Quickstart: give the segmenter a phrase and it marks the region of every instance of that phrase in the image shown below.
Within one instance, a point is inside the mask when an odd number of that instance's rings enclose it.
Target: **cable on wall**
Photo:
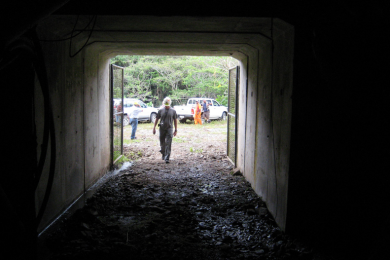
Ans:
[[[70,40],[76,37],[87,30],[87,29],[90,25],[93,20],[94,20],[95,16],[92,16],[92,17],[89,21],[87,25],[77,33],[78,34],[73,35],[74,32],[79,19],[79,14],[76,19],[76,21],[73,28],[71,32],[71,36],[66,38],[61,39],[57,39],[49,40],[39,39],[39,41],[44,42],[58,42]]]
[[[24,193],[26,198],[30,200],[31,205],[30,209],[18,209],[18,205],[12,204],[11,199],[2,187],[0,187],[0,198],[5,204],[9,217],[13,218],[17,224],[16,230],[20,230],[26,240],[31,241],[31,245],[36,244],[36,231],[44,213],[48,202],[54,180],[56,155],[56,146],[55,133],[52,108],[50,103],[50,99],[47,74],[42,51],[40,48],[39,41],[35,29],[31,29],[22,36],[8,44],[1,53],[0,64],[0,72],[18,64],[22,60],[25,65],[21,67],[35,72],[35,74],[39,82],[44,98],[44,134],[39,163],[36,161],[30,166],[30,170],[25,173],[30,174],[22,185],[29,187],[27,190],[19,191]],[[51,138],[50,146],[51,152],[49,176],[44,197],[41,206],[37,215],[30,210],[35,208],[34,198],[38,183],[42,174],[44,161],[47,153],[49,137]],[[31,95],[32,122],[31,137],[32,142],[30,144],[32,149],[37,149],[37,134],[35,120],[36,116],[35,111],[35,106],[34,91],[28,91]],[[34,76],[30,79],[32,83],[30,88],[34,88]],[[31,213],[31,217],[26,218],[25,213]],[[35,258],[35,253],[31,251],[31,258]],[[39,166],[40,172],[36,172]],[[35,230],[34,234],[29,232]]]
[[[74,54],[71,54],[71,50],[73,34],[73,30],[72,32],[69,46],[69,57],[72,58],[74,57],[84,49],[87,45],[94,30],[97,18],[97,15],[95,15],[93,19],[94,20],[93,23],[92,29],[91,29],[88,37],[86,41],[82,47]]]
[[[41,221],[47,205],[51,191],[54,179],[55,168],[56,154],[56,143],[54,122],[52,106],[51,105],[49,91],[49,87],[46,68],[42,48],[40,44],[35,27],[31,32],[31,36],[34,46],[35,50],[37,54],[34,64],[38,78],[44,97],[45,108],[49,111],[47,112],[48,116],[47,120],[49,121],[48,125],[50,133],[51,146],[50,151],[51,152],[50,159],[50,163],[49,176],[44,197],[36,218],[36,225],[38,226]],[[35,181],[39,181],[39,179]]]

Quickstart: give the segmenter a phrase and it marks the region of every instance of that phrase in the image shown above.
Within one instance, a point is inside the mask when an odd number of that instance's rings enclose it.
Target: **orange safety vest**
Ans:
[[[195,113],[194,118],[195,124],[200,123],[198,124],[202,124],[201,117],[201,107],[199,103],[195,108]]]

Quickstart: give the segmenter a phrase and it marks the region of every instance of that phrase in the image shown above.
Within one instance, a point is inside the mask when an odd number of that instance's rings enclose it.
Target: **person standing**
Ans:
[[[195,124],[199,124],[202,125],[201,116],[201,106],[197,100],[196,102],[194,114],[194,120]]]
[[[210,123],[209,117],[210,115],[209,104],[206,103],[206,100],[203,100],[203,105],[202,103],[203,109],[203,117],[206,123]]]
[[[130,123],[132,127],[131,140],[136,139],[135,134],[137,129],[138,123],[139,113],[143,111],[140,107],[140,105],[135,101],[133,105],[129,110]]]
[[[161,151],[162,155],[162,159],[168,164],[171,152],[171,145],[173,136],[177,136],[177,115],[176,110],[170,107],[171,103],[171,99],[167,96],[163,101],[164,108],[161,108],[158,112],[154,125],[153,130],[153,134],[157,133],[156,132],[156,125],[158,124],[160,129],[159,128],[160,137],[159,135]],[[174,125],[175,130],[172,129]],[[159,119],[160,121],[159,125],[158,123]]]
[[[119,125],[122,121],[122,119],[121,121],[123,114],[119,112],[122,112],[122,102],[121,100],[117,106],[116,111],[116,121]]]

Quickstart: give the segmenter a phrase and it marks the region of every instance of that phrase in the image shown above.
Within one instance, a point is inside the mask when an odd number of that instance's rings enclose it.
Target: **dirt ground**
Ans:
[[[186,124],[178,123],[178,132],[172,143],[172,153],[170,159],[172,163],[191,160],[195,161],[199,160],[202,162],[209,159],[214,160],[218,159],[219,160],[226,159],[226,138],[227,134],[226,121],[214,121],[210,124],[196,125],[189,121]],[[158,127],[155,135],[152,134],[153,124],[149,123],[139,123],[136,134],[137,139],[130,142],[131,126],[126,126],[124,130],[124,153],[128,158],[139,161],[157,161],[161,160],[158,132]]]
[[[137,140],[129,141],[131,126],[125,128],[125,155],[133,161],[133,165],[113,176],[88,200],[87,205],[61,224],[58,230],[48,235],[45,241],[46,251],[40,259],[223,259],[326,259],[296,240],[282,233],[267,210],[266,206],[251,188],[250,184],[238,173],[233,174],[233,167],[226,155],[226,122],[217,121],[207,125],[179,124],[177,137],[173,140],[171,161],[168,165],[162,160],[159,151],[158,136],[152,136],[152,124],[140,124],[136,134]]]

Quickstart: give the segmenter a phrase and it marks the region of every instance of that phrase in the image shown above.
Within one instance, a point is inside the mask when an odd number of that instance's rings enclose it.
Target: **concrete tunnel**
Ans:
[[[365,146],[372,142],[364,139],[359,147],[354,142],[361,132],[348,130],[357,126],[357,113],[362,111],[357,101],[363,93],[351,91],[364,81],[356,79],[359,64],[354,57],[364,42],[352,49],[347,42],[357,39],[353,24],[333,24],[317,29],[318,38],[312,39],[312,25],[307,24],[307,16],[291,15],[288,10],[276,8],[247,16],[242,11],[238,17],[229,11],[217,17],[195,8],[192,12],[200,11],[201,16],[191,13],[167,13],[174,16],[156,16],[161,11],[128,15],[108,9],[107,14],[100,8],[93,31],[88,31],[73,39],[69,50],[69,41],[41,41],[47,73],[54,120],[56,150],[55,175],[46,209],[35,232],[40,232],[110,169],[110,118],[109,59],[119,54],[138,55],[171,55],[232,56],[240,61],[240,75],[237,153],[237,166],[256,192],[266,203],[269,210],[282,230],[311,240],[317,239],[343,249],[360,245],[360,237],[382,237],[389,226],[382,214],[374,221],[370,212],[381,212],[384,189],[381,175],[368,184],[362,172],[365,168],[360,159]],[[14,161],[22,146],[27,159],[26,168],[33,171],[40,148],[45,123],[43,117],[43,96],[39,89],[39,83],[25,57],[18,58],[25,62],[2,66],[2,84],[12,89],[28,90],[20,92],[21,104],[30,104],[34,95],[36,106],[15,107],[15,114],[24,114],[28,123],[26,129],[7,128],[9,140],[18,140],[6,157],[7,161]],[[17,170],[15,175],[2,174],[2,204],[6,210],[3,223],[11,222],[15,227],[23,222],[28,229],[35,229],[32,212],[38,212],[43,200],[49,176],[49,152],[37,190],[32,193],[24,170]],[[52,4],[23,23],[24,27],[17,24],[3,34],[1,47],[5,50],[35,23],[39,40],[63,39],[70,36],[77,16],[69,13],[69,6],[51,15],[60,5]],[[371,154],[367,156],[376,175],[382,169],[377,157]],[[81,15],[78,22],[81,29],[91,21],[91,15]],[[36,124],[37,144],[32,141],[29,128]],[[343,70],[348,64],[349,68],[342,73],[328,73],[325,78],[322,71]],[[350,19],[347,14],[342,13],[337,16],[341,21]],[[365,97],[368,104],[377,103],[369,95]],[[335,51],[333,42],[344,39]],[[18,224],[14,217],[19,214],[24,214]],[[83,50],[72,58],[68,56],[81,49]],[[356,216],[356,209],[361,207],[365,209]],[[6,107],[13,107],[13,101],[9,100]],[[323,67],[316,64],[319,55]],[[13,231],[6,229],[10,235],[12,244]],[[10,114],[7,120],[11,121],[15,118]],[[333,232],[341,232],[334,238]],[[16,170],[12,166],[7,172]],[[368,49],[371,54],[376,50]],[[21,72],[27,76],[20,77]]]
[[[48,42],[43,44],[44,51],[48,57],[47,63],[58,65],[48,67],[49,85],[55,86],[51,92],[51,98],[54,104],[55,127],[59,133],[57,161],[58,165],[58,172],[49,202],[48,213],[44,217],[41,228],[50,223],[51,220],[110,169],[110,112],[109,60],[118,54],[141,55],[198,55],[233,56],[239,60],[241,68],[239,98],[239,121],[237,150],[238,154],[237,166],[244,174],[255,190],[267,203],[269,209],[274,215],[280,227],[284,230],[286,219],[291,110],[293,43],[293,27],[279,19],[265,18],[203,18],[169,17],[165,18],[147,17],[124,17],[101,16],[97,19],[93,35],[89,40],[89,45],[80,55],[70,58],[65,50],[69,42],[52,43]],[[38,28],[42,39],[55,39],[67,37],[64,33],[71,31],[77,17],[71,16],[62,17],[51,16],[41,22]],[[47,181],[42,179],[37,194],[37,206],[43,197]],[[73,44],[73,53],[81,47],[87,39],[83,38]],[[271,95],[272,87],[278,95]],[[87,24],[88,19],[84,17],[83,23]],[[271,111],[275,115],[271,119]]]

